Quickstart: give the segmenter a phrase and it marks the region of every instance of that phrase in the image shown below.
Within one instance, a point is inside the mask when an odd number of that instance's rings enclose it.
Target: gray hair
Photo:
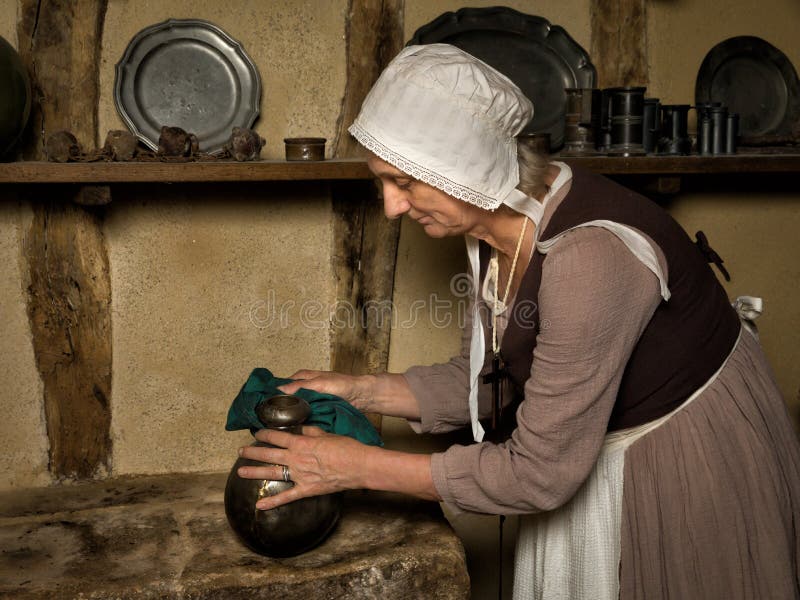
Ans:
[[[519,168],[519,176],[520,180],[517,188],[529,196],[539,199],[541,199],[548,190],[548,187],[544,180],[544,176],[548,168],[548,157],[538,152],[525,143],[519,142],[517,151]]]

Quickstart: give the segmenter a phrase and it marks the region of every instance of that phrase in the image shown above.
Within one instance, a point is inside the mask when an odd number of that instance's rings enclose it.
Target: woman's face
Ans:
[[[372,156],[367,161],[370,169],[381,181],[383,190],[385,215],[390,219],[400,218],[404,213],[422,225],[426,234],[435,238],[464,234],[473,226],[478,208],[450,196],[436,188],[413,178],[376,156]]]

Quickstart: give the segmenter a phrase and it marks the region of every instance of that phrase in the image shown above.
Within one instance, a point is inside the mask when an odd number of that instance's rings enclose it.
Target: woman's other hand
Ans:
[[[421,419],[419,406],[404,376],[400,374],[383,373],[376,375],[353,376],[335,372],[311,370],[299,370],[289,378],[297,380],[278,387],[284,393],[293,394],[301,388],[339,396],[361,411],[416,420]]]
[[[362,376],[355,376],[329,371],[307,370],[300,370],[289,377],[295,381],[278,387],[286,394],[294,394],[298,389],[302,388],[337,396],[347,401],[357,408],[362,411],[371,411],[371,400],[373,396],[372,389],[374,384],[375,376],[368,375]]]

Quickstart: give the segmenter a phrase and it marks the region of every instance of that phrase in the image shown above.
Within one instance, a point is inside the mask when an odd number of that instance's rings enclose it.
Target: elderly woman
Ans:
[[[243,455],[272,465],[241,469],[241,477],[280,480],[286,464],[296,485],[281,495],[261,500],[258,508],[268,509],[306,496],[357,488],[394,491],[449,503],[467,512],[521,515],[515,565],[515,598],[799,598],[800,450],[783,402],[752,329],[737,316],[700,249],[666,213],[646,199],[599,176],[533,155],[514,140],[533,115],[531,103],[509,79],[475,58],[448,44],[407,47],[392,61],[372,89],[350,131],[372,154],[367,164],[382,184],[386,216],[416,219],[430,237],[464,236],[475,283],[471,318],[465,328],[462,354],[445,364],[412,368],[405,373],[360,376],[301,370],[284,389],[290,393],[301,387],[339,395],[361,410],[405,418],[417,431],[444,432],[470,424],[476,443],[427,456],[364,446],[354,440],[305,427],[303,435],[263,431],[256,436],[278,448],[245,447]],[[509,438],[500,443],[501,407],[517,416]],[[484,441],[483,418],[491,415],[496,441]]]

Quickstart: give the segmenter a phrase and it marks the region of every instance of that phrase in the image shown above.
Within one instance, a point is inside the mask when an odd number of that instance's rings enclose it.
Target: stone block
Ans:
[[[356,491],[345,494],[342,517],[333,534],[318,548],[294,558],[272,559],[255,554],[242,545],[227,524],[223,504],[225,473],[183,474],[114,479],[97,482],[17,490],[0,493],[0,596],[21,600],[53,598],[176,599],[393,599],[423,598],[468,599],[469,583],[462,546],[435,503],[414,501],[398,495]]]

